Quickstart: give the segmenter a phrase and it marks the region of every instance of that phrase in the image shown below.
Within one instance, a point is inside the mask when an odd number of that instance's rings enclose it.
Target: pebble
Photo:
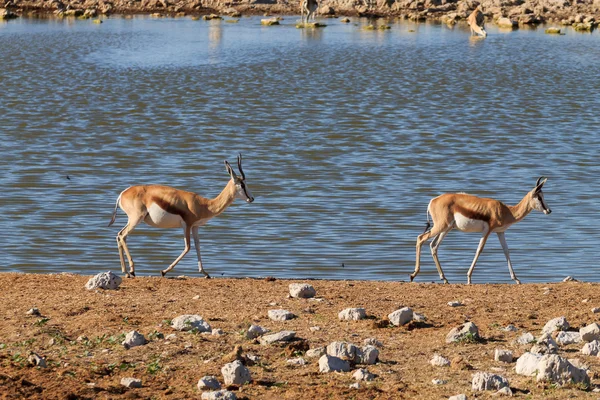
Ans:
[[[448,306],[453,307],[458,307],[464,305],[459,301],[451,301],[447,303]]]
[[[130,388],[141,388],[142,386],[142,382],[140,379],[132,378],[122,378],[120,383],[122,384],[120,385]]]

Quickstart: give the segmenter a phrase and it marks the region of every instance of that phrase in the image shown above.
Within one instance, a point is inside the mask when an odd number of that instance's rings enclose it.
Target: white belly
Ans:
[[[481,232],[485,231],[489,229],[488,223],[484,221],[475,219],[468,218],[463,215],[459,213],[455,213],[454,216],[456,228],[464,232]]]
[[[148,225],[161,228],[175,228],[183,226],[183,219],[178,215],[169,213],[161,208],[156,204],[152,204],[148,209],[148,214],[144,220]]]

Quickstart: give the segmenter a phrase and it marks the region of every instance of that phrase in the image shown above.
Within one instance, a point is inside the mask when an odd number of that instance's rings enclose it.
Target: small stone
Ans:
[[[276,321],[284,321],[289,320],[294,318],[295,316],[294,314],[286,310],[280,309],[276,310],[270,310],[268,311],[268,315],[269,319]]]
[[[212,329],[211,334],[211,335],[216,336],[220,336],[224,334],[223,330],[219,328],[215,329]]]
[[[537,339],[537,343],[530,349],[530,352],[536,354],[553,354],[557,353],[558,349],[558,345],[552,337],[550,333],[544,333],[541,337]]]
[[[600,307],[594,307],[596,308],[592,308],[591,311],[593,313],[600,313]]]
[[[106,272],[100,273],[89,279],[85,286],[86,289],[90,290],[99,289],[112,290],[116,290],[122,282],[122,278],[116,275],[110,271]]]
[[[319,360],[319,370],[321,373],[334,372],[346,372],[350,371],[350,363],[337,357],[332,356],[325,354]]]
[[[325,347],[317,347],[319,348],[311,349],[307,350],[305,354],[306,357],[311,358],[319,358],[323,355],[326,354],[326,350]]]
[[[513,354],[511,351],[507,350],[496,349],[495,352],[494,356],[494,360],[507,363],[511,363],[513,360]]]
[[[227,390],[219,390],[221,391],[216,391],[206,392],[202,393],[201,398],[203,400],[235,400],[237,399],[236,394],[232,392]]]
[[[339,320],[345,321],[344,320],[348,321],[355,320],[353,321],[361,320],[365,318],[366,318],[366,312],[364,308],[347,308],[339,313],[338,316]]]
[[[478,372],[473,376],[472,385],[472,391],[483,391],[492,390],[497,391],[504,387],[510,386],[507,379],[499,375],[492,374],[484,372]]]
[[[132,378],[122,378],[120,382],[122,386],[124,386],[128,388],[141,388],[142,386],[142,382],[140,379]]]
[[[587,327],[580,328],[581,339],[585,342],[591,342],[595,340],[599,340],[600,338],[600,326],[596,323],[592,323],[592,324],[585,326]]]
[[[124,349],[129,349],[133,347],[139,346],[147,344],[147,340],[146,339],[143,335],[138,332],[134,330],[128,333],[127,334],[124,341],[123,340],[122,345],[126,348]]]
[[[513,393],[509,386],[505,386],[493,394],[495,396],[507,396],[512,397]]]
[[[47,364],[44,358],[40,357],[37,353],[33,353],[28,357],[28,361],[31,365],[36,366],[42,368],[46,368]]]
[[[201,298],[199,297],[201,296],[197,295],[193,297],[193,300],[198,300]]]
[[[581,353],[585,355],[596,356],[600,355],[600,341],[596,340],[593,341],[585,344],[581,350]]]
[[[451,301],[447,303],[448,306],[453,307],[459,307],[464,305],[459,301]]]
[[[176,340],[177,337],[176,334],[172,333],[174,334],[170,334],[165,337],[165,341],[171,341]]]
[[[217,390],[221,388],[221,384],[220,384],[215,376],[203,376],[198,382],[197,386],[199,390],[211,389],[212,390]]]
[[[238,360],[235,361],[224,365],[221,370],[225,384],[229,385],[233,384],[237,385],[241,385],[247,383],[251,381],[250,371]]]
[[[578,281],[571,276],[568,276],[563,279],[563,282],[576,282]]]
[[[467,340],[477,340],[480,338],[477,326],[471,322],[467,322],[451,330],[446,337],[446,343],[450,343],[459,342]]]
[[[383,347],[383,343],[375,338],[368,338],[363,341],[363,344],[366,346],[370,345],[378,348],[382,348]]]
[[[363,349],[358,350],[356,354],[357,354],[356,361],[358,364],[362,364],[371,365],[376,363],[378,359],[379,355],[379,350],[374,346],[368,345],[361,348]]]
[[[32,308],[25,313],[28,315],[37,316],[41,316],[41,314],[38,308]]]
[[[294,331],[284,331],[269,335],[264,335],[260,337],[259,342],[263,345],[271,344],[279,342],[288,342],[294,338],[296,334]]]
[[[297,358],[289,359],[286,360],[286,363],[295,366],[302,366],[306,365],[306,361],[304,358],[300,357]]]
[[[249,339],[253,339],[261,336],[268,332],[269,332],[269,330],[257,325],[251,325],[246,333],[246,337]]]
[[[360,368],[362,369],[357,369],[352,375],[355,380],[360,381],[373,381],[375,376],[366,369],[364,368]]]
[[[511,324],[510,324],[503,328],[504,331],[509,332],[514,332],[518,331],[518,328]]]
[[[413,318],[413,313],[412,309],[408,307],[404,307],[389,314],[388,318],[391,323],[396,326],[400,326],[409,323]]]
[[[531,333],[527,332],[525,333],[524,333],[515,340],[516,343],[519,344],[523,345],[531,343],[535,341],[535,338]]]
[[[333,342],[327,346],[326,351],[328,355],[344,360],[353,361],[353,363],[356,358],[357,354],[357,348],[353,344],[345,342]]]
[[[447,383],[447,381],[446,380],[434,379],[432,381],[433,386],[434,385],[443,385]]]
[[[304,284],[300,283],[293,283],[289,285],[289,293],[292,298],[312,298],[316,296],[316,291],[313,286],[305,283]]]
[[[465,394],[459,394],[457,395],[452,396],[447,400],[467,400],[467,398]]]
[[[567,345],[581,342],[581,336],[579,332],[568,332],[562,331],[557,334],[556,338],[556,342],[561,345]]]
[[[194,330],[198,332],[210,332],[213,330],[208,323],[204,321],[202,317],[198,315],[180,315],[172,320],[171,327],[177,330],[182,331],[190,331]]]
[[[339,20],[341,21],[339,22],[344,23],[349,23],[350,21],[350,19],[346,17]]]
[[[424,315],[414,312],[413,313],[413,321],[418,322],[426,322],[427,320],[427,319]]]
[[[430,362],[431,365],[441,367],[445,367],[450,366],[450,361],[446,358],[440,355],[436,354],[435,353]]]
[[[309,330],[312,332],[320,331],[322,329],[318,326],[312,326],[314,327],[310,327]]]
[[[541,333],[551,333],[555,331],[566,331],[570,328],[570,324],[569,324],[564,316],[562,316],[553,319],[547,322],[543,328]]]
[[[360,384],[357,382],[354,383],[350,385],[349,386],[350,389],[360,389]]]

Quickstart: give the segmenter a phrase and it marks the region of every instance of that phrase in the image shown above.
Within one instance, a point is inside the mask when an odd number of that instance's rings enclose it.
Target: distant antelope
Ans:
[[[122,271],[128,277],[135,276],[134,264],[126,243],[127,236],[142,220],[151,226],[161,228],[182,228],[184,232],[184,238],[185,246],[184,250],[170,266],[161,272],[162,276],[173,269],[177,263],[190,251],[190,232],[193,236],[197,254],[199,271],[203,273],[207,279],[211,277],[203,268],[200,253],[198,228],[214,217],[220,214],[237,198],[243,199],[250,204],[254,199],[250,193],[245,181],[245,175],[242,169],[242,158],[241,153],[238,157],[238,166],[241,176],[237,176],[229,163],[225,160],[225,166],[231,178],[225,187],[215,199],[208,199],[191,192],[184,191],[161,185],[143,185],[129,187],[118,196],[112,218],[108,226],[114,223],[118,206],[128,215],[128,222],[116,237],[118,247]],[[127,256],[130,268],[127,273],[123,253]]]
[[[314,14],[315,12],[318,8],[318,1],[316,0],[300,0],[301,16],[301,22],[304,23],[308,23],[311,17],[312,17],[313,21],[315,18]],[[306,14],[306,19],[305,21],[304,16],[305,12],[307,15]]]
[[[467,20],[471,30],[471,35],[476,34],[486,37],[487,33],[484,28],[485,19],[481,6],[478,6],[469,16]]]
[[[478,197],[462,193],[454,194],[444,194],[431,200],[428,207],[427,230],[430,226],[429,215],[431,215],[434,224],[432,229],[420,235],[417,240],[416,247],[416,262],[415,271],[409,276],[412,282],[420,270],[420,257],[421,247],[429,238],[434,238],[430,245],[433,258],[440,277],[444,283],[448,283],[442,270],[437,254],[438,249],[446,235],[454,228],[464,232],[481,232],[482,234],[477,251],[467,275],[469,285],[472,273],[489,235],[493,232],[497,233],[500,242],[506,257],[511,277],[517,284],[521,283],[514,274],[504,233],[510,226],[520,221],[534,209],[547,214],[551,213],[544,200],[542,188],[547,179],[540,177],[537,181],[535,186],[516,206],[509,206],[497,200]]]

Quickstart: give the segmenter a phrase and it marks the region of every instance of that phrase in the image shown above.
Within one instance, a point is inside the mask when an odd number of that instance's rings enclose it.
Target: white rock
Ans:
[[[452,396],[447,400],[467,400],[467,398],[465,394],[459,394],[457,395]]]
[[[195,300],[199,300],[200,298],[200,296],[198,295],[195,296],[191,299]]]
[[[46,368],[47,364],[44,358],[35,353],[32,353],[28,358],[28,362],[32,365],[42,368]]]
[[[346,309],[341,311],[338,315],[339,320],[344,320],[348,321],[353,320],[355,321],[360,320],[366,318],[366,312],[364,308],[348,308]]]
[[[323,355],[326,354],[326,350],[325,347],[318,347],[320,348],[311,349],[307,350],[305,354],[306,357],[311,358],[319,358]]]
[[[217,390],[221,388],[221,384],[220,384],[215,376],[204,376],[198,381],[197,386],[199,390],[211,389],[212,390]]]
[[[479,339],[479,334],[477,326],[471,322],[467,322],[451,330],[446,337],[446,343],[460,342],[467,339],[472,338],[476,340]]]
[[[591,342],[595,340],[599,340],[600,338],[600,326],[596,323],[592,323],[592,324],[585,326],[587,327],[580,328],[581,339],[585,342]]]
[[[251,325],[246,333],[246,337],[249,339],[253,339],[261,336],[268,332],[269,332],[269,330],[260,326],[256,325]]]
[[[210,332],[213,330],[208,323],[204,321],[202,317],[198,315],[180,315],[172,320],[171,327],[179,331],[189,331],[194,330],[201,333],[204,332]]]
[[[450,361],[446,358],[440,355],[436,354],[434,354],[434,355],[430,361],[430,364],[434,366],[445,367],[450,366]]]
[[[459,307],[463,305],[460,301],[451,301],[447,303],[448,306],[453,307]]]
[[[578,281],[571,276],[568,276],[563,279],[563,282],[576,282]]]
[[[547,333],[551,333],[555,331],[566,331],[568,330],[570,326],[565,317],[561,316],[562,317],[558,317],[551,320],[546,323],[542,330],[542,334]]]
[[[41,316],[41,314],[38,308],[30,308],[26,313],[27,315],[40,316]]]
[[[215,336],[219,336],[224,335],[224,333],[222,329],[218,328],[214,329],[212,329],[211,334],[211,335]]]
[[[284,321],[289,320],[294,318],[295,316],[294,314],[286,310],[280,309],[276,309],[278,310],[270,310],[268,311],[268,315],[269,319],[276,321]]]
[[[236,395],[232,392],[227,390],[222,390],[220,391],[216,391],[206,392],[202,393],[201,398],[203,400],[235,400],[237,399]]]
[[[517,374],[522,375],[529,376],[533,376],[537,374],[538,368],[538,364],[541,359],[542,355],[526,352],[518,358],[515,369]]]
[[[360,381],[370,381],[374,380],[374,375],[367,370],[368,369],[360,368],[362,369],[357,369],[352,375],[355,380]]]
[[[309,330],[312,332],[320,331],[322,329],[318,326],[312,326],[314,327],[310,327]]]
[[[472,391],[481,391],[492,390],[497,391],[504,387],[509,386],[507,379],[499,375],[492,374],[484,372],[478,372],[473,376],[472,385]]]
[[[343,342],[333,342],[327,346],[326,351],[327,355],[345,360],[355,362],[357,355],[357,347],[351,343]]]
[[[291,297],[296,298],[312,298],[316,295],[316,291],[313,286],[305,283],[304,284],[300,283],[293,283],[289,285],[289,292]]]
[[[295,336],[297,332],[291,331],[283,331],[268,335],[264,335],[259,338],[259,342],[264,345],[272,344],[278,342],[288,342],[292,340]]]
[[[240,385],[247,383],[251,381],[251,377],[250,372],[239,360],[235,360],[234,362],[226,364],[221,368],[221,373],[222,373],[225,384],[229,385],[233,384]]]
[[[357,382],[354,383],[350,385],[349,386],[350,389],[356,389],[356,390],[360,389],[360,384]]]
[[[590,379],[585,370],[575,367],[566,359],[554,354],[547,354],[542,357],[538,364],[538,368],[537,381],[546,381],[563,385],[567,383],[582,384],[589,387]]]
[[[364,340],[363,343],[365,346],[369,345],[374,346],[378,348],[382,348],[383,347],[383,343],[375,338],[368,338]]]
[[[556,338],[556,342],[561,345],[567,345],[581,342],[581,336],[579,332],[570,332],[572,331],[566,332],[562,331],[557,334]]]
[[[359,364],[373,365],[377,362],[379,355],[379,350],[374,346],[368,345],[357,351],[357,355],[356,362]]]
[[[511,324],[510,324],[503,328],[504,331],[510,332],[514,332],[518,331],[518,328]]]
[[[509,350],[496,349],[495,352],[494,356],[494,360],[497,361],[508,363],[512,363],[513,359],[513,353]]]
[[[140,379],[132,378],[122,378],[120,382],[122,386],[124,386],[128,388],[141,388],[142,386],[142,382]]]
[[[413,319],[413,313],[412,309],[408,307],[404,307],[389,314],[388,318],[392,324],[396,326],[400,326],[405,324],[409,322]]]
[[[122,278],[116,275],[110,271],[106,272],[100,273],[89,279],[85,286],[86,289],[91,290],[97,289],[116,290],[122,282]]]
[[[494,393],[494,396],[507,396],[512,397],[513,393],[510,387],[506,386]]]
[[[319,371],[323,373],[331,372],[335,371],[336,372],[346,372],[350,371],[350,363],[337,357],[332,356],[325,354],[319,360]]]
[[[596,308],[592,308],[591,311],[593,313],[600,313],[600,307],[594,307]]]
[[[165,341],[171,341],[176,340],[177,337],[176,334],[172,333],[174,334],[170,334],[165,337]]]
[[[558,349],[558,345],[557,344],[552,337],[550,333],[545,333],[539,338],[538,338],[537,342],[530,350],[531,353],[538,354],[553,354],[557,353]]]
[[[147,342],[146,338],[141,334],[135,330],[128,333],[127,334],[124,341],[122,343],[126,350],[127,349],[138,346],[145,345]]]
[[[581,350],[581,354],[587,355],[596,356],[600,354],[600,341],[596,340],[593,341],[585,344]]]
[[[527,332],[519,336],[515,341],[518,344],[524,345],[535,341],[535,338],[531,333]]]
[[[447,383],[447,381],[445,380],[437,379],[433,379],[432,382],[433,385],[443,385]]]
[[[413,321],[418,322],[423,322],[427,321],[427,319],[424,315],[419,313],[413,312]]]

